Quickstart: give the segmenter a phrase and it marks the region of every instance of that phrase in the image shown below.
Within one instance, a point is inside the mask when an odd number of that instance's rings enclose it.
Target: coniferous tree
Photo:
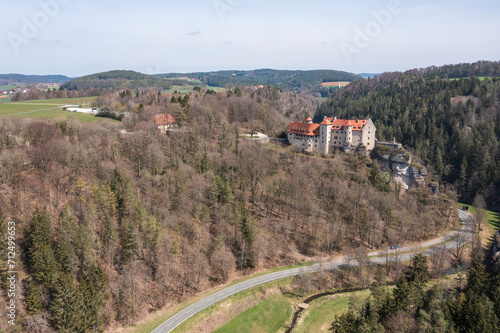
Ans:
[[[41,312],[43,308],[43,304],[42,302],[40,286],[35,284],[34,282],[30,282],[26,290],[25,298],[26,306],[28,313],[33,314],[31,315]]]

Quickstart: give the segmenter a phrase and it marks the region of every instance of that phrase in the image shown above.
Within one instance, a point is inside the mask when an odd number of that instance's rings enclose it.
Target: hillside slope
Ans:
[[[63,75],[33,75],[11,74],[0,74],[0,84],[23,83],[29,84],[44,83],[64,83],[72,79],[68,77]]]
[[[198,79],[204,83],[211,86],[224,87],[228,85],[269,85],[274,86],[288,90],[315,90],[319,91],[323,82],[349,81],[349,82],[361,79],[361,76],[351,73],[333,70],[307,70],[303,71],[297,70],[287,70],[257,69],[259,70],[237,71],[225,71],[207,72],[185,73],[179,73],[157,74],[157,77],[171,78],[188,77]]]
[[[357,81],[345,89],[334,93],[320,108],[315,117],[315,121],[321,121],[324,116],[332,116],[353,118],[370,116],[375,120],[378,140],[396,140],[411,148],[431,166],[439,176],[456,187],[463,201],[472,202],[478,193],[485,197],[491,208],[500,208],[500,78],[483,79],[471,78],[450,81],[431,75],[409,72],[403,73],[386,73],[368,81]],[[468,66],[462,71],[470,75],[475,73],[467,70]],[[447,69],[434,69],[434,74]]]
[[[77,78],[65,83],[60,87],[63,89],[73,90],[97,88],[125,88],[129,89],[140,88],[155,87],[161,89],[169,89],[169,82],[166,80],[137,72],[133,71],[117,70],[93,74]]]

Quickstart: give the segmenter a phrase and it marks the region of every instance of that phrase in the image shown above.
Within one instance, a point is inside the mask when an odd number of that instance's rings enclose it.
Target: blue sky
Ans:
[[[7,3],[0,12],[0,73],[47,74],[60,74],[78,76],[115,69],[130,69],[149,74],[155,73],[267,68],[284,69],[336,69],[359,73],[390,71],[481,60],[500,60],[500,3],[496,0],[463,1],[391,0],[386,1],[288,0],[204,0],[164,1],[148,0],[137,1],[121,0],[25,0]]]

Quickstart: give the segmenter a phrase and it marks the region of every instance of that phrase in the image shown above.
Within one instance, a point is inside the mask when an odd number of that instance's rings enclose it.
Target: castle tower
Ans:
[[[309,116],[306,120],[307,125],[308,124],[312,124],[313,122],[311,118]]]
[[[325,118],[321,124],[320,122],[320,140],[319,144],[321,153],[326,154],[330,153],[329,152],[329,148],[331,139],[331,136],[332,122],[330,121],[325,117]]]
[[[349,147],[352,145],[353,127],[354,125],[352,121],[351,120],[347,120],[347,121],[344,125],[345,134],[346,134],[345,144],[348,148]]]

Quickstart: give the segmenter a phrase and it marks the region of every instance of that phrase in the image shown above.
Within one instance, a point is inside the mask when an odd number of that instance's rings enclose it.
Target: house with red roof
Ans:
[[[177,124],[178,125],[176,120],[172,115],[168,114],[157,114],[150,120],[152,121],[157,125],[159,129],[163,131],[167,131],[170,128],[177,127]]]
[[[308,152],[319,152],[325,154],[331,153],[338,149],[346,151],[362,146],[366,148],[367,151],[371,151],[375,145],[376,128],[371,119],[356,120],[342,119],[327,117],[319,124],[315,124],[310,117],[304,122],[294,122],[290,123],[287,132],[288,141],[302,150]]]

